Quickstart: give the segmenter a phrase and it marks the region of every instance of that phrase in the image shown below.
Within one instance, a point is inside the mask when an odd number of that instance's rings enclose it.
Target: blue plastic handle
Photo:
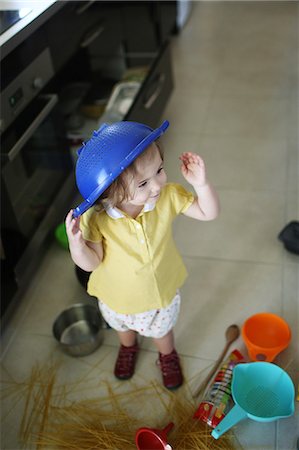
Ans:
[[[77,207],[73,210],[73,214],[72,217],[75,218],[79,217],[80,216],[91,206],[89,201],[87,200],[86,200],[83,202]]]
[[[236,404],[213,431],[212,433],[211,433],[214,438],[217,439],[229,429],[235,425],[242,420],[246,419],[248,416],[245,410]]]

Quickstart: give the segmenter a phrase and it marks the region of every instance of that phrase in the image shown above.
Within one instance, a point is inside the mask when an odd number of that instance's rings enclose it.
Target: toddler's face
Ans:
[[[142,206],[146,203],[152,204],[156,203],[159,198],[161,190],[166,183],[167,177],[163,167],[163,162],[158,149],[154,142],[150,147],[149,157],[142,159],[142,157],[138,163],[136,175],[130,184],[130,200],[126,203],[137,206]]]

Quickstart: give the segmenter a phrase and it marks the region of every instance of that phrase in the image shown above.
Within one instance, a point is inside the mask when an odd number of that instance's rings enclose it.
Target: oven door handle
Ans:
[[[46,117],[48,116],[58,102],[58,98],[57,94],[48,94],[40,96],[42,98],[48,100],[46,104],[29,126],[24,133],[10,150],[7,156],[10,162],[16,157],[23,147]]]

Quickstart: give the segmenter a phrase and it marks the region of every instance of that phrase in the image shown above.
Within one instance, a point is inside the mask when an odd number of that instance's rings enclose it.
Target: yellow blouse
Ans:
[[[84,239],[94,242],[102,242],[104,253],[103,261],[90,275],[88,286],[88,293],[100,299],[116,312],[126,314],[133,314],[164,307],[169,305],[177,290],[185,281],[187,274],[185,267],[176,247],[172,235],[172,221],[179,214],[184,212],[193,202],[194,196],[179,184],[169,183],[162,190],[160,197],[155,205],[145,205],[140,214],[134,219],[118,209],[106,206],[104,211],[97,212],[94,206],[81,216],[80,225]]]

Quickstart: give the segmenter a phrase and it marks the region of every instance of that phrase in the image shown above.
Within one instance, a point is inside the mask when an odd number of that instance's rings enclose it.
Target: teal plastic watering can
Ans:
[[[224,433],[243,419],[249,418],[259,422],[269,422],[290,416],[294,414],[294,405],[295,389],[292,380],[286,372],[275,364],[266,362],[252,362],[254,363],[239,364],[234,368],[232,382],[232,395],[235,405],[219,424],[212,432],[212,436],[217,439]]]

